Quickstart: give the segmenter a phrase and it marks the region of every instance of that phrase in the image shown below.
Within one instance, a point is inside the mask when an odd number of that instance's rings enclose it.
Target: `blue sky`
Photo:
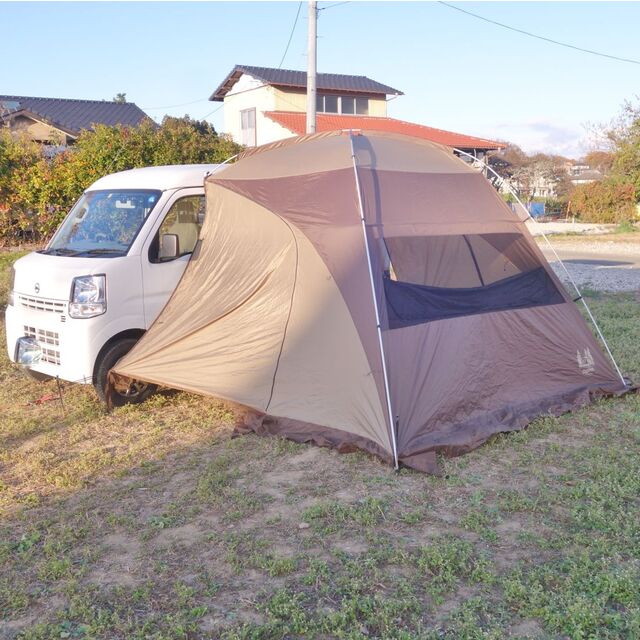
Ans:
[[[577,157],[589,149],[585,124],[609,121],[618,113],[622,102],[640,93],[640,65],[605,59],[532,39],[478,20],[435,2],[353,2],[331,7],[334,2],[319,2],[318,35],[318,70],[322,72],[362,74],[399,89],[406,94],[389,103],[389,115],[435,127],[513,141],[529,151],[555,152]],[[158,120],[166,113],[203,118],[219,105],[205,100],[235,64],[278,67],[299,6],[297,2],[212,2],[22,3],[0,2],[3,60],[0,70],[0,94],[96,99],[110,99],[120,91]],[[640,2],[452,2],[462,8],[527,31],[607,54],[640,60]],[[307,4],[305,0],[283,68],[306,69]],[[222,131],[222,110],[207,118]]]

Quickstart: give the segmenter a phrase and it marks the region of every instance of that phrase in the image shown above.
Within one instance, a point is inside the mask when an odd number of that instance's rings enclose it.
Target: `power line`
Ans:
[[[282,67],[292,41],[299,18],[303,2],[299,1],[297,11],[285,50],[278,66],[278,70]],[[151,110],[170,109],[182,107],[209,101],[208,97],[202,99],[179,104],[150,107],[142,107],[140,108],[147,111]],[[320,11],[336,7],[343,5],[350,4],[352,0],[344,0],[346,1],[337,2],[318,9]],[[201,118],[203,120],[218,112],[224,105],[224,103]]]
[[[607,54],[573,45],[542,36],[504,24],[466,10],[444,1],[440,0],[438,3],[445,6],[483,21],[530,37],[575,50],[586,53],[614,60],[640,65],[640,61]]]
[[[278,68],[280,69],[284,61],[292,40],[297,24],[301,10],[303,2],[299,1],[298,7],[295,18],[289,37],[287,44]],[[224,102],[221,104],[212,111],[205,115],[200,119],[204,120],[217,112],[224,107],[225,103]],[[284,96],[280,96],[281,99],[290,104],[297,107],[297,106],[285,99]],[[235,94],[230,95],[232,96],[227,96],[227,99],[232,99]],[[346,4],[344,3],[337,3],[340,4]]]
[[[281,68],[287,54],[295,32],[303,3],[299,2],[295,18],[289,37],[287,44],[278,68]],[[205,99],[174,105],[169,105],[161,107],[146,107],[145,110],[163,109],[176,108],[209,101],[206,97]],[[318,9],[318,11],[324,10],[351,3],[351,0],[334,3]],[[199,119],[204,120],[221,110],[224,106],[224,102]]]
[[[224,102],[221,103],[221,104],[212,111],[204,116],[201,117],[200,120],[204,120],[217,112],[224,107]]]
[[[286,47],[279,65],[278,66],[279,70],[281,68],[291,43],[297,24],[303,2],[299,2],[297,12]],[[154,107],[140,107],[144,110],[155,110],[176,108],[200,103],[209,101],[208,97],[207,98],[179,104]],[[224,105],[221,105],[200,119],[203,120],[211,115],[215,114]],[[344,4],[343,2],[338,4]]]
[[[205,98],[189,102],[178,104],[153,107],[139,107],[143,110],[151,110],[168,109],[191,105],[199,103],[209,101]]]
[[[301,0],[298,5],[297,12],[295,18],[287,44],[278,68],[279,69],[281,68],[286,56],[290,46],[297,24],[303,2]]]
[[[318,11],[320,11],[332,8],[343,5],[350,4],[351,2],[350,0],[348,1],[344,1],[331,4],[324,7],[319,8]]]

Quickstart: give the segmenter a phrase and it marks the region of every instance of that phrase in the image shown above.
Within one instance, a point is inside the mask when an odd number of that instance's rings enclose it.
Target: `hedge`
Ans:
[[[636,206],[637,198],[635,185],[628,182],[613,178],[609,178],[599,182],[595,182],[576,186],[571,196],[570,212],[584,222],[599,223],[619,223],[635,221],[637,214]]]
[[[96,126],[94,130],[82,132],[72,147],[52,156],[51,148],[37,144],[24,135],[18,135],[6,129],[0,129],[0,241],[4,244],[17,244],[25,241],[40,242],[49,238],[70,208],[86,188],[99,178],[110,173],[138,167],[173,164],[212,163],[222,162],[240,151],[241,147],[226,137],[218,135],[210,124],[189,119],[166,117],[160,127],[150,122],[135,128]]]

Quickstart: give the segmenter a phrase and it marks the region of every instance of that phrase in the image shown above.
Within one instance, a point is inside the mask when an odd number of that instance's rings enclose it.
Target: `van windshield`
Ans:
[[[99,190],[85,193],[75,205],[46,248],[42,253],[55,255],[76,256],[91,256],[114,257],[126,255],[133,241],[150,213],[160,198],[162,192],[155,190]]]

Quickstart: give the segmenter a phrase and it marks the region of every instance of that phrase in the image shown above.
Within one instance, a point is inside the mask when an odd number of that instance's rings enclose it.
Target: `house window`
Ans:
[[[323,95],[324,101],[324,111],[330,113],[340,113],[339,106],[339,97],[334,95]]]
[[[256,146],[256,111],[254,107],[250,109],[243,110],[240,112],[241,120],[241,143],[246,146]]]
[[[355,114],[360,115],[368,115],[368,98],[362,97],[346,96],[342,96],[327,94],[317,94],[317,111],[323,113]]]

